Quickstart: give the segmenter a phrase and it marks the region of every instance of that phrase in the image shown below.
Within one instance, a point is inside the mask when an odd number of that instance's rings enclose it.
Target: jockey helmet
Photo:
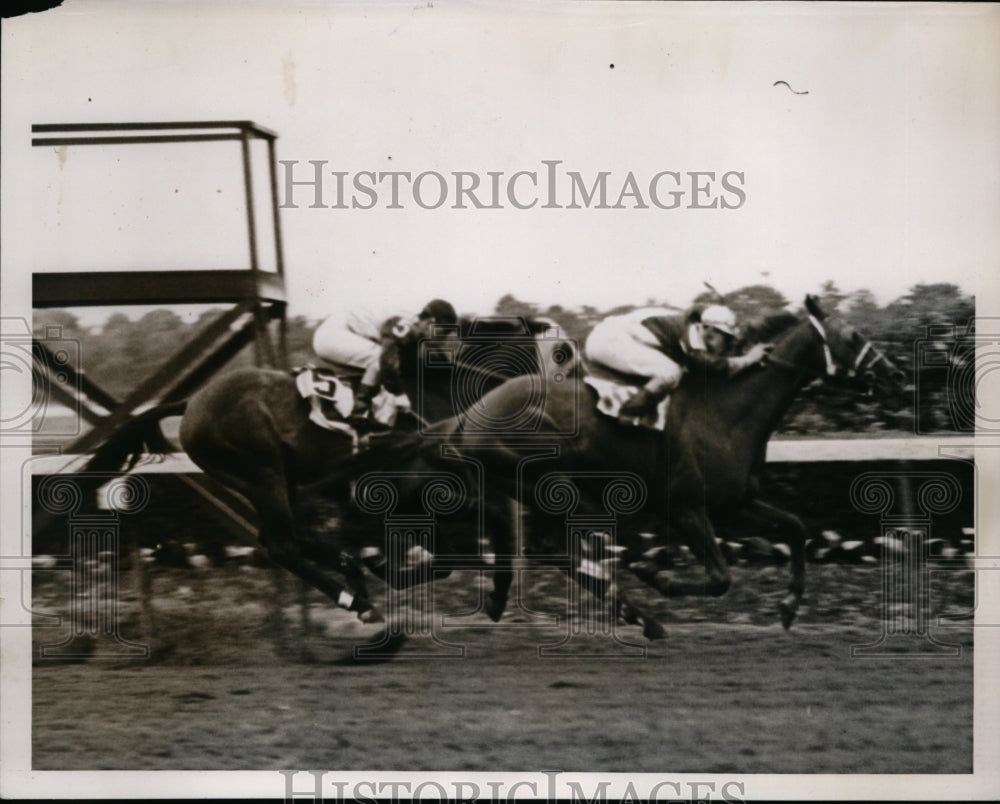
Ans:
[[[711,327],[731,336],[736,336],[736,317],[734,312],[730,309],[724,306],[718,305],[712,305],[705,309],[701,315],[701,321],[703,325]]]
[[[448,302],[441,299],[434,299],[426,304],[422,311],[418,314],[420,319],[426,319],[433,318],[437,324],[453,325],[457,323],[458,318],[454,307]]]

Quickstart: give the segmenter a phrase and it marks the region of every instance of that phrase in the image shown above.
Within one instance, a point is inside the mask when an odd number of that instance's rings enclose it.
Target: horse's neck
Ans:
[[[455,382],[462,382],[453,374],[450,382],[443,382],[428,371],[421,372],[418,362],[419,354],[415,345],[407,351],[400,351],[400,374],[403,386],[414,410],[429,424],[440,422],[455,415],[455,401],[456,391],[468,390],[460,386],[456,389]],[[462,399],[463,402],[471,402],[471,399]]]
[[[775,361],[747,369],[734,379],[722,381],[728,385],[719,389],[719,393],[706,395],[705,407],[716,427],[729,428],[729,439],[743,442],[753,453],[764,446],[811,375],[807,369],[811,335],[803,325],[798,325],[779,340],[773,351]],[[803,366],[800,371],[792,366]]]
[[[769,364],[755,371],[751,369],[752,373],[745,380],[746,395],[740,398],[740,404],[736,409],[731,420],[742,423],[742,430],[749,440],[757,444],[765,443],[779,424],[806,381],[805,372],[795,372],[779,366]]]

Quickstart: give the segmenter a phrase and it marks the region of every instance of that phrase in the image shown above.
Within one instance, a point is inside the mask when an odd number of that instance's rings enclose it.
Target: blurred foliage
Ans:
[[[99,326],[83,326],[77,316],[64,310],[34,310],[33,330],[36,338],[55,342],[53,328],[58,328],[59,338],[79,341],[80,365],[73,365],[115,398],[124,398],[215,319],[224,313],[223,309],[213,308],[196,315],[180,316],[172,309],[159,309],[149,312],[134,320],[122,312],[113,313]],[[287,338],[289,366],[315,362],[311,341],[317,322],[295,315],[287,320]],[[254,365],[254,349],[251,345],[246,347],[227,365],[226,369]]]
[[[779,433],[809,435],[851,432],[941,433],[971,432],[972,424],[967,412],[974,406],[973,385],[974,352],[970,327],[975,315],[975,300],[952,283],[916,284],[905,295],[881,307],[868,289],[842,293],[834,281],[826,281],[816,294],[829,315],[838,315],[857,328],[905,372],[912,390],[895,406],[817,381],[803,390],[781,424]],[[87,376],[115,397],[122,398],[223,311],[216,309],[183,318],[171,309],[158,309],[134,320],[122,313],[114,313],[100,326],[84,327],[73,313],[61,310],[35,310],[34,318],[35,337],[51,339],[55,326],[64,338],[80,340],[82,367]],[[626,305],[603,311],[591,306],[568,308],[557,305],[543,307],[507,294],[496,303],[494,315],[548,318],[560,327],[561,335],[582,346],[593,325],[607,316],[650,305],[680,309],[673,301],[649,298],[637,305]],[[802,314],[803,304],[792,305],[780,292],[765,284],[753,284],[720,295],[708,290],[694,299],[696,305],[724,302],[735,310],[744,324],[782,311]],[[310,340],[319,322],[295,315],[286,321],[289,366],[315,362]],[[229,366],[252,365],[255,356],[248,346]]]

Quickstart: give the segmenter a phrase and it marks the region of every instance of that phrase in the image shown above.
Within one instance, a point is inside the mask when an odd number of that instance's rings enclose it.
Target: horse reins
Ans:
[[[872,368],[880,361],[886,360],[885,356],[866,339],[863,347],[859,352],[852,367],[845,372],[847,377],[852,378],[856,376],[859,370],[866,372]],[[822,343],[827,376],[833,377],[838,375],[838,367],[833,357],[825,329],[821,321],[816,316],[809,314],[809,321],[820,337]],[[783,359],[772,354],[768,356],[768,362],[790,370],[806,372],[807,368]]]
[[[849,372],[849,376],[852,376],[860,369],[867,371],[874,367],[879,361],[888,361],[884,354],[874,347],[872,345],[870,341],[866,340],[864,346],[859,353],[856,359],[854,366]],[[863,363],[865,356],[869,351],[873,352],[873,356],[868,361]]]

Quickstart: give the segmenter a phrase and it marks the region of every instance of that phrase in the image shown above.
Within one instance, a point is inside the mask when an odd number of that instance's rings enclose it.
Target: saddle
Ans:
[[[584,373],[583,380],[595,393],[595,409],[602,414],[619,421],[618,417],[623,405],[637,395],[649,378],[618,371],[596,363],[583,362]],[[656,430],[661,432],[665,429],[670,398],[668,394],[658,405],[655,420],[637,419],[632,422],[633,426]]]
[[[371,403],[372,430],[362,434],[347,421],[353,411],[355,396],[355,388],[351,383],[352,378],[355,382],[360,381],[360,374],[353,372],[346,375],[335,369],[309,365],[293,369],[292,373],[300,396],[310,403],[309,421],[324,429],[342,432],[351,437],[355,454],[370,442],[371,438],[391,432],[395,426],[399,404],[395,396],[384,390],[375,396]]]

